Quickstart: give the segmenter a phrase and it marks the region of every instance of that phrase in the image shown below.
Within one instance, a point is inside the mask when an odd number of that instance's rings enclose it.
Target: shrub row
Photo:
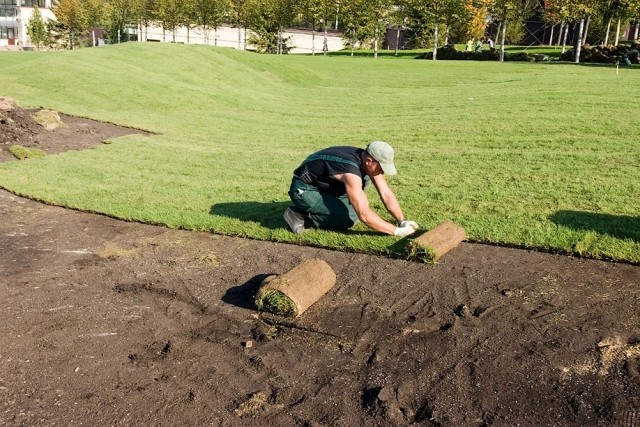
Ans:
[[[625,56],[629,56],[630,60],[637,62],[639,57],[637,53],[639,46],[635,43],[630,46],[624,45],[611,46],[613,45],[605,46],[600,45],[594,46],[586,45],[582,46],[580,53],[580,62],[593,63],[615,63],[620,60]],[[569,61],[573,61],[575,57],[574,48],[566,51],[560,56],[560,60]]]
[[[487,61],[499,61],[499,50],[483,50],[479,52],[459,51],[450,46],[445,46],[437,50],[437,60],[464,60]],[[537,58],[538,55],[531,55],[525,52],[511,53],[505,52],[504,61],[517,61],[532,62],[538,60],[543,60]],[[426,59],[428,60],[433,58],[433,52],[429,51],[417,56],[416,59]]]

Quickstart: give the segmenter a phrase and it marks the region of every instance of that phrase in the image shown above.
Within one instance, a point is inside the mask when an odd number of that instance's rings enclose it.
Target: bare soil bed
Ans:
[[[44,205],[0,190],[0,426],[148,426],[518,426],[640,426],[640,267],[465,242],[433,266],[371,256],[167,229]],[[337,274],[337,285],[298,319],[289,320],[257,312],[252,300],[259,284],[268,273],[282,274],[306,259],[325,259]],[[50,132],[30,123],[28,111],[15,110],[13,124],[0,124],[0,156],[9,162],[8,145],[38,146],[48,153],[89,148],[110,137],[135,131],[63,115],[67,127]]]

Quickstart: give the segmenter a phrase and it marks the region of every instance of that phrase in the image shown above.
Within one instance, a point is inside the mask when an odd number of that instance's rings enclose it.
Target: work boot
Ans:
[[[291,207],[288,207],[283,216],[288,225],[292,232],[297,234],[301,234],[307,231],[304,226],[305,220],[305,215],[301,213],[297,212]]]

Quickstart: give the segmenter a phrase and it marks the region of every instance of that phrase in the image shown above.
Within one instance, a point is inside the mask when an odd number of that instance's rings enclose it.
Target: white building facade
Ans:
[[[0,49],[13,50],[19,50],[27,46],[31,46],[27,32],[27,26],[33,12],[34,8],[38,8],[44,20],[55,20],[55,16],[51,10],[52,4],[52,0],[0,0]]]

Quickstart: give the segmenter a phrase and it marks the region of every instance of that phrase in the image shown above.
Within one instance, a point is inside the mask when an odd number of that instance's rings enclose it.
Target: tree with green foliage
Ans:
[[[407,3],[411,10],[411,14],[414,18],[411,24],[413,28],[417,28],[423,31],[428,31],[432,40],[433,52],[433,60],[437,60],[437,52],[439,44],[439,31],[443,25],[447,30],[457,17],[465,14],[465,5],[463,0],[409,0]]]
[[[105,13],[107,24],[107,34],[111,43],[120,43],[123,41],[128,41],[127,28],[128,25],[135,21],[135,5],[133,0],[107,0]]]
[[[358,43],[362,46],[368,37],[367,26],[366,6],[368,2],[367,0],[343,0],[340,5],[340,14],[342,22],[343,32],[343,37],[347,46],[351,47],[351,56],[353,56],[355,47]]]
[[[227,16],[231,8],[231,4],[229,0],[192,0],[188,3],[189,9],[189,16],[195,27],[202,31],[205,44],[209,44],[210,32],[213,28],[214,32],[214,45],[217,45],[217,36],[215,33]]]
[[[515,25],[522,26],[525,19],[533,14],[538,5],[537,0],[495,0],[489,9],[490,14],[499,24],[500,44],[499,61],[504,62],[504,52],[507,29],[508,25]]]
[[[229,15],[228,13],[228,18],[232,27],[238,28],[238,49],[242,49],[242,29],[246,30],[245,31],[244,47],[246,50],[247,40],[246,41],[247,35],[246,31],[248,18],[247,7],[248,0],[231,0],[231,7]]]
[[[84,11],[84,15],[86,22],[86,26],[91,30],[92,42],[92,46],[97,46],[96,31],[97,27],[98,27],[104,23],[104,18],[106,10],[105,4],[102,0],[82,0],[82,7]]]
[[[327,22],[329,16],[328,12],[329,8],[327,6],[334,3],[332,0],[299,0],[297,3],[297,12],[302,18],[304,22],[311,26],[312,32],[312,46],[311,51],[312,55],[315,55],[315,42],[316,30],[323,27],[326,36]]]
[[[374,58],[377,58],[380,35],[384,33],[390,20],[391,12],[393,4],[391,0],[343,0],[340,5],[341,15],[347,41],[351,45],[353,54],[353,46],[357,43],[364,45],[371,42],[374,52]]]
[[[256,34],[251,38],[251,43],[257,45],[260,51],[279,54],[285,53],[290,49],[287,45],[286,41],[283,35],[285,28],[291,25],[294,20],[295,14],[295,0],[251,0],[247,2],[248,26]]]
[[[55,15],[57,20],[65,30],[68,38],[68,43],[69,49],[73,50],[75,47],[79,38],[86,30],[86,20],[84,16],[84,9],[80,0],[56,0],[54,5],[52,6],[52,10]]]
[[[156,5],[155,15],[163,30],[163,41],[165,41],[165,32],[170,30],[172,37],[172,41],[176,42],[176,33],[177,29],[184,21],[185,8],[183,6],[183,0],[156,0],[155,7]]]
[[[131,19],[137,25],[139,33],[138,41],[144,41],[147,39],[148,27],[156,21],[155,13],[156,9],[156,0],[131,0]]]
[[[34,8],[28,22],[26,27],[31,43],[39,50],[42,45],[46,45],[48,41],[48,36],[47,32],[46,27],[41,14],[39,8]]]

